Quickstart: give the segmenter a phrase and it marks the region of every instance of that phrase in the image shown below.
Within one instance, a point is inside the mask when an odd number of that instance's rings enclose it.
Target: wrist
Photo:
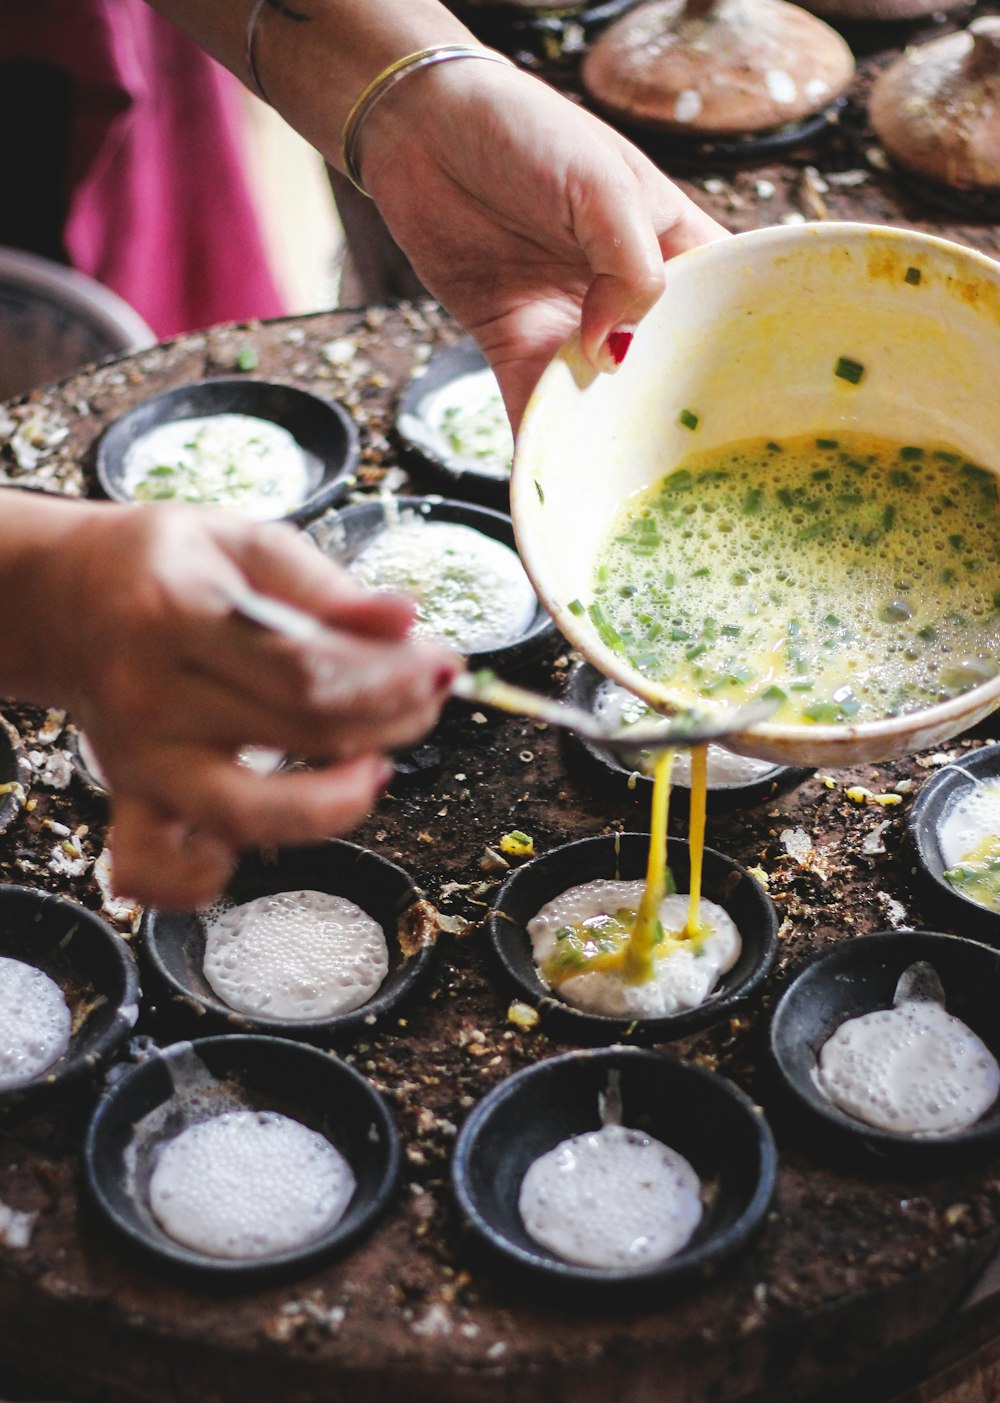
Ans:
[[[0,690],[26,701],[71,707],[76,703],[80,677],[82,619],[95,607],[82,566],[88,555],[83,542],[130,508],[4,490],[0,532],[0,596],[18,600],[18,610],[9,612],[0,628]]]

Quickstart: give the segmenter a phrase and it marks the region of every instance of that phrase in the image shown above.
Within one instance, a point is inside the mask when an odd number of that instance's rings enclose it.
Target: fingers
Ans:
[[[358,634],[397,641],[405,638],[413,621],[413,604],[404,597],[386,592],[373,593],[362,589],[348,574],[321,551],[305,543],[292,529],[272,524],[244,531],[231,538],[230,553],[253,589],[302,609],[329,623]]]
[[[658,300],[663,288],[663,260],[687,249],[723,236],[727,232],[639,153],[623,143],[618,154],[618,175],[598,174],[584,186],[584,195],[574,203],[576,232],[594,275],[582,305],[581,342],[585,354],[598,370],[615,370],[626,354],[636,325]]]
[[[177,752],[151,757],[145,769],[143,805],[181,816],[185,827],[210,836],[230,850],[254,846],[272,846],[316,842],[352,829],[368,814],[392,773],[392,765],[372,752],[320,770],[259,776],[228,758],[203,751]],[[145,855],[146,866],[153,865],[148,849]],[[120,804],[131,806],[131,797]]]
[[[274,745],[300,753],[346,757],[363,749],[388,749],[410,742],[432,727],[462,661],[451,649],[429,642],[382,642],[333,629],[312,643],[298,644],[228,617],[190,639],[186,651],[190,671],[195,674],[188,703],[177,707],[173,728],[169,717],[156,716],[165,737],[198,739],[224,746],[252,743]],[[190,703],[198,690],[213,703],[203,711]],[[159,712],[164,704],[151,699],[151,705]]]
[[[188,824],[164,816],[162,811],[140,798],[126,797],[115,802],[113,827],[109,835],[113,884],[117,892],[141,903],[162,909],[189,910],[206,905],[218,897],[228,881],[236,860],[235,848],[211,834],[193,832]]]

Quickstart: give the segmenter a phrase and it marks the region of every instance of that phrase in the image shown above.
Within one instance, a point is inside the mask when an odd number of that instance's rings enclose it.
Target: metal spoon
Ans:
[[[458,673],[452,683],[452,695],[470,702],[537,719],[604,746],[626,746],[631,750],[642,750],[693,747],[743,731],[771,717],[778,701],[761,700],[715,715],[689,711],[626,725],[607,725],[587,710],[505,682],[488,671]],[[227,593],[227,601],[232,611],[247,620],[297,643],[310,643],[323,635],[324,625],[313,616],[286,603],[244,587]]]
[[[632,750],[671,749],[698,746],[745,730],[768,719],[780,703],[770,700],[759,700],[717,715],[687,711],[669,717],[663,716],[624,725],[608,725],[584,709],[508,683],[488,672],[458,673],[452,684],[452,695],[468,701],[531,717],[570,731],[584,739],[603,746],[625,746]]]

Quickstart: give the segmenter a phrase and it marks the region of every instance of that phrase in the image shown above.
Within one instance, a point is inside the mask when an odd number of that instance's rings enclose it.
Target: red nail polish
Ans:
[[[434,684],[434,692],[438,693],[450,690],[455,674],[454,669],[446,667],[441,667],[435,675]]]
[[[634,336],[631,331],[617,330],[608,334],[607,342],[609,353],[615,365],[621,365],[628,351]]]

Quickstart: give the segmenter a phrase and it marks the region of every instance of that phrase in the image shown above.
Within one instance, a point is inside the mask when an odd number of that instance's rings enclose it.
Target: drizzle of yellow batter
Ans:
[[[627,911],[615,913],[621,935],[604,932],[605,939],[622,939],[616,949],[595,950],[583,930],[579,931],[582,945],[577,947],[577,960],[567,965],[557,958],[550,961],[543,972],[553,988],[578,974],[594,971],[621,972],[624,981],[635,985],[649,982],[654,976],[656,959],[665,957],[683,943],[702,939],[709,932],[700,919],[700,904],[707,801],[707,746],[693,748],[690,812],[690,889],[688,915],[682,931],[664,933],[659,918],[660,907],[667,892],[667,835],[673,751],[663,750],[655,760],[649,850],[645,888],[639,909],[630,923]]]
[[[666,891],[667,828],[673,752],[665,749],[657,756],[654,769],[654,784],[652,802],[650,843],[645,891],[628,941],[624,948],[622,969],[625,981],[635,984],[648,983],[654,976],[654,948],[663,934],[659,922],[659,909]]]

